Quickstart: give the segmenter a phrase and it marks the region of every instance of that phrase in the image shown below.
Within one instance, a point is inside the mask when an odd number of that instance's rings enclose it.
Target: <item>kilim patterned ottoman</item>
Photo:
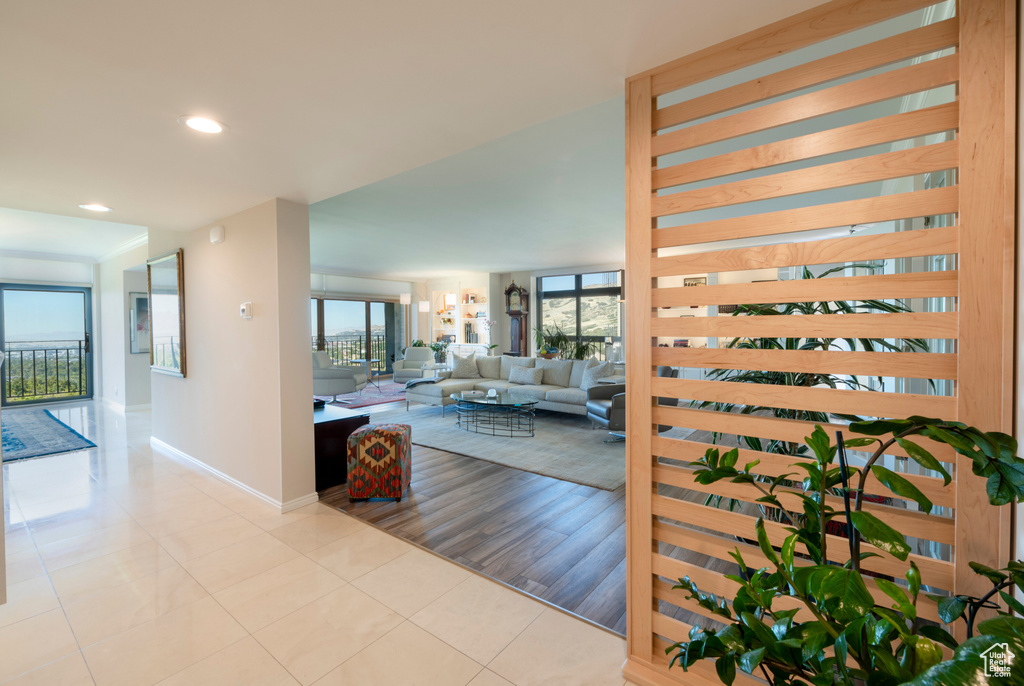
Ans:
[[[411,476],[411,426],[402,424],[381,424],[364,426],[355,430],[348,439],[348,493],[351,500],[360,500],[374,498],[395,498],[399,503],[409,485]]]

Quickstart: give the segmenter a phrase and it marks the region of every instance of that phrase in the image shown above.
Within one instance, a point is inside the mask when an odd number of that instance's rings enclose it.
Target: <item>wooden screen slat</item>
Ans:
[[[957,379],[957,355],[945,353],[908,353],[801,350],[744,350],[744,356],[740,359],[735,356],[733,350],[716,348],[659,348],[652,349],[652,360],[655,365],[712,369],[753,370],[784,372],[823,373],[845,375],[932,379]]]
[[[946,271],[798,280],[689,287],[655,288],[652,293],[652,305],[656,307],[717,305],[730,304],[811,302],[906,298],[955,297],[958,292],[958,272]]]
[[[831,338],[902,338],[955,339],[958,334],[958,315],[954,312],[931,313],[828,315],[729,316],[707,317],[661,317],[653,320],[651,329],[652,335],[662,337],[693,336],[716,337],[771,337],[794,338],[820,337]]]
[[[829,264],[839,261],[856,262],[896,258],[951,254],[957,252],[959,231],[957,227],[941,228],[862,236],[852,236],[825,240],[750,247],[677,256],[657,257],[652,260],[652,275],[656,277],[783,267]]]
[[[678,521],[704,521],[708,527],[736,536],[748,536],[753,529],[754,518],[748,516],[655,494],[652,498],[654,514]],[[886,555],[873,546],[864,543],[861,550],[879,553],[883,556],[865,560],[862,565],[865,569],[901,578],[911,560],[921,569],[923,583],[947,590],[952,588],[953,563],[911,553],[906,564]],[[780,546],[789,532],[786,525],[765,520],[765,530],[774,545]],[[848,556],[848,541],[840,536],[827,535],[829,549],[837,554],[828,556],[835,561],[846,562],[842,558],[844,551]]]
[[[684,638],[689,625],[674,618],[694,605],[653,570],[672,576],[687,568],[703,582],[727,591],[699,557],[710,552],[711,569],[737,538],[751,540],[754,517],[689,502],[703,494],[738,498],[745,513],[756,512],[735,485],[702,487],[692,482],[686,464],[712,446],[699,440],[665,438],[656,431],[659,424],[803,445],[814,424],[771,416],[658,405],[658,393],[820,409],[943,415],[991,430],[1012,431],[1015,408],[1014,375],[1016,129],[1017,3],[1012,0],[957,0],[957,19],[918,29],[911,26],[921,15],[908,16],[903,34],[836,53],[826,57],[767,64],[757,73],[737,73],[716,93],[711,82],[695,98],[684,92],[653,111],[649,99],[935,3],[894,0],[839,0],[630,78],[630,92],[641,81],[646,141],[639,123],[627,118],[628,195],[650,213],[628,213],[626,272],[631,274],[626,337],[645,353],[629,357],[630,443],[643,442],[644,450],[629,449],[628,474],[652,479],[628,485],[632,497],[645,502],[629,513],[626,528],[654,536],[630,547],[629,654],[623,674],[644,686],[718,683],[709,661],[687,675],[667,665],[665,638]],[[999,567],[1010,554],[1009,510],[988,508],[983,483],[950,447],[921,441],[955,476],[948,486],[935,476],[907,475],[936,505],[954,510],[953,518],[902,509],[902,500],[867,507],[913,538],[949,546],[951,561],[939,560],[930,546],[913,556],[928,584],[952,593],[977,594],[982,582],[966,565],[971,558]],[[653,362],[710,369],[798,370],[920,379],[951,379],[956,397],[903,394],[866,404],[873,393],[813,388],[775,389],[731,382],[653,379]],[[658,349],[654,336],[703,336],[713,348],[729,337],[945,339],[953,343],[942,355],[816,351]],[[956,302],[926,302],[948,312],[849,315],[688,317],[689,307],[873,299],[886,300],[956,298]],[[906,273],[796,281],[679,288],[680,277],[749,270],[913,257]],[[820,198],[840,195],[813,191],[857,184],[859,194],[878,181],[947,170],[947,187],[814,205]],[[935,218],[942,232],[862,241],[863,235],[786,244],[794,233],[910,219],[902,228],[920,228],[922,218]],[[937,163],[911,154],[877,156],[875,147],[952,131]],[[957,101],[897,115],[899,98],[949,85]],[[740,461],[759,459],[757,474],[785,474],[789,457],[742,449]],[[952,254],[954,271],[914,272],[924,257]],[[865,567],[900,577],[907,564],[886,556]],[[955,53],[903,68],[909,54],[933,56],[940,45],[955,46]],[[686,150],[677,165],[653,170],[647,163]],[[848,111],[841,127],[817,132],[827,122],[816,118]],[[688,256],[651,255],[652,250],[694,245]],[[785,525],[768,522],[769,538],[777,545],[787,533]],[[845,557],[847,540],[830,536],[832,555]],[[904,465],[905,452],[887,448],[886,464]],[[774,245],[741,250],[732,242],[745,239]],[[769,199],[786,210],[767,212],[754,202]],[[930,600],[920,608],[923,617],[938,618]],[[825,431],[850,431],[841,424],[828,422]],[[862,159],[843,163],[853,150]],[[782,171],[785,165],[818,167]],[[652,198],[662,188],[678,192]],[[761,176],[740,182],[735,175]]]
[[[816,423],[780,418],[692,409],[680,407],[656,406],[652,408],[652,423],[724,433],[777,439],[803,444],[806,438],[813,432]],[[939,460],[952,464],[958,460],[956,454],[949,445],[935,443],[931,441],[919,441]],[[854,435],[847,426],[829,423],[820,425],[833,438],[837,431],[843,431],[844,436]],[[888,454],[907,457],[907,453],[896,445],[887,450]]]
[[[634,340],[649,340],[651,301],[649,266],[652,249],[651,185],[650,122],[653,100],[650,77],[630,80],[627,87],[626,130],[627,150],[626,179],[627,187],[626,202],[627,232],[626,251],[628,263],[643,265],[627,271],[626,290],[633,304],[626,310],[626,324]],[[650,550],[652,518],[650,494],[651,472],[651,432],[640,427],[650,427],[651,408],[647,403],[628,403],[626,425],[633,438],[627,442],[626,499],[627,520],[632,523],[627,529],[627,555],[631,561],[627,591],[627,653],[630,659],[648,660],[652,650],[652,620],[653,592],[651,588]],[[650,347],[646,345],[627,346],[626,355],[629,369],[651,369]],[[650,397],[649,374],[636,378],[630,385],[631,392],[643,397]]]
[[[651,147],[652,156],[657,157],[794,123],[955,83],[958,78],[957,55],[951,55],[813,92],[685,128],[654,136]]]
[[[864,510],[875,515],[898,530],[906,536],[948,544],[954,543],[954,521],[950,518],[932,516],[921,511],[911,510],[864,502]],[[726,481],[704,486],[693,479],[693,471],[687,468],[665,465],[659,465],[654,468],[654,482],[712,495],[717,495],[752,504],[763,494],[748,484],[733,484]],[[797,496],[798,489],[780,487],[775,491],[783,505],[792,511],[800,513],[802,506]],[[826,501],[835,511],[842,511],[844,506],[843,498],[827,495]],[[803,477],[803,473],[794,471],[797,482]],[[756,467],[753,473],[760,473]]]
[[[909,176],[953,168],[958,164],[958,144],[955,140],[931,145],[917,147],[764,176],[655,197],[652,203],[654,216],[658,217],[784,197]]]
[[[655,230],[652,242],[654,249],[782,234],[869,223],[955,213],[958,208],[957,187],[940,188],[815,206],[663,228]]]
[[[916,414],[935,417],[950,417],[956,414],[956,397],[903,393],[892,393],[826,388],[806,388],[790,386],[721,381],[653,378],[652,391],[656,396],[690,400],[696,400],[811,411],[864,416],[902,419]],[[738,357],[743,351],[737,351]]]
[[[708,449],[724,449],[721,446],[689,440],[680,440],[657,436],[652,439],[652,446],[655,454],[665,458],[691,463],[703,457]],[[738,450],[738,462],[741,466],[758,461],[756,472],[768,476],[775,476],[794,473],[793,464],[799,462],[801,458],[762,452],[742,448]],[[956,508],[954,483],[945,486],[941,478],[905,473],[901,475],[913,484],[938,507]],[[875,482],[869,481],[867,485],[867,493],[896,497]],[[844,432],[844,435],[858,435],[851,432]]]
[[[674,105],[658,109],[653,112],[653,127],[655,131],[692,121],[836,79],[954,46],[958,39],[957,19],[950,19],[911,31],[893,36],[785,70],[768,75]]]
[[[956,128],[958,120],[958,107],[956,102],[876,119],[744,149],[710,158],[703,159],[654,170],[653,186],[655,190],[774,166],[840,152],[942,132]]]
[[[975,0],[960,3],[961,36],[965,43],[966,77],[960,87],[964,101],[961,116],[961,139],[972,149],[971,162],[962,167],[961,218],[972,227],[962,242],[961,261],[968,265],[960,295],[963,323],[960,340],[960,410],[963,421],[987,431],[1013,432],[1012,410],[1014,406],[1013,351],[1014,326],[1012,309],[1013,257],[1015,253],[1014,198],[1016,96],[1011,86],[1016,66],[1016,3],[1002,0]],[[1004,565],[1009,554],[1012,534],[1009,508],[996,509],[989,506],[983,484],[966,480],[958,481],[958,560],[970,560],[997,567]],[[980,595],[988,583],[962,564],[958,570],[958,592]],[[998,546],[992,545],[991,538],[971,533],[983,530],[998,540]],[[971,460],[961,457],[965,471]]]
[[[658,96],[797,49],[934,4],[934,0],[892,0],[882,3],[872,0],[834,0],[759,29],[696,52],[639,74],[631,78],[651,78],[653,96]]]

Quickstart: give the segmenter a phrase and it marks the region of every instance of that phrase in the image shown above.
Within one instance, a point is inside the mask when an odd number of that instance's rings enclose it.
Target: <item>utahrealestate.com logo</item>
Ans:
[[[1010,651],[1007,643],[997,643],[980,654],[985,662],[985,675],[989,677],[999,677],[1006,678],[1010,677],[1012,662],[1016,656]]]

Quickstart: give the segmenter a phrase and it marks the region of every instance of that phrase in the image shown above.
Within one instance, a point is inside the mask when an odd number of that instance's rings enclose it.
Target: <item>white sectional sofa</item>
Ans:
[[[476,365],[481,378],[459,379],[450,378],[450,372],[441,373],[442,380],[413,386],[406,390],[407,410],[411,402],[439,405],[443,408],[455,402],[450,396],[461,391],[494,389],[515,396],[524,396],[538,401],[536,408],[582,415],[586,415],[587,391],[581,388],[584,372],[588,367],[603,364],[594,360],[547,360],[542,358],[501,356],[497,357],[476,357]],[[513,383],[508,380],[514,366],[544,369],[542,383],[538,385],[526,385]]]

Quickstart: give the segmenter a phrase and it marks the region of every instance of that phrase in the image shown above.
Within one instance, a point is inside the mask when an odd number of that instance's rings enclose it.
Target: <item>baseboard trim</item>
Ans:
[[[112,400],[108,398],[103,398],[102,400],[103,404],[113,411],[123,415],[125,412],[125,406]]]
[[[202,461],[180,450],[161,440],[151,436],[150,444],[153,449],[168,456],[182,459],[195,465],[247,493],[256,497],[284,513],[318,500],[317,493],[312,493],[313,500],[308,502],[309,495],[283,503],[214,468]]]
[[[319,501],[319,495],[316,491],[301,497],[290,500],[281,504],[281,510],[282,514],[308,505],[313,504]]]
[[[124,412],[146,411],[151,409],[151,403],[147,403],[145,404],[141,404],[128,406],[124,406]]]

